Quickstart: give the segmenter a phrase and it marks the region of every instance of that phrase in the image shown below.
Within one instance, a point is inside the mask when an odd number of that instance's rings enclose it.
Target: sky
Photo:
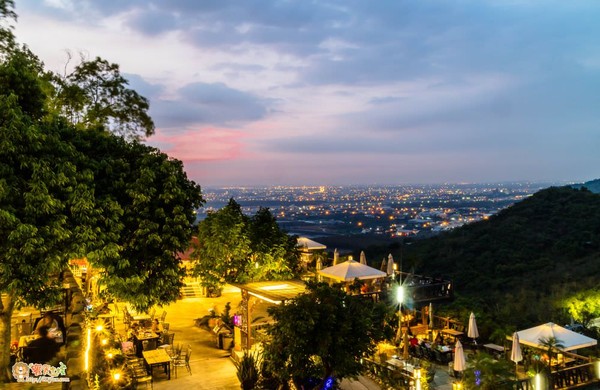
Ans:
[[[397,184],[523,181],[587,181],[600,176],[600,2],[573,0],[376,0],[201,0],[16,0],[15,35],[38,55],[50,71],[64,72],[68,52],[93,58],[99,56],[118,65],[134,89],[150,100],[150,113],[156,124],[156,133],[144,142],[183,162],[188,176],[203,187],[227,186]]]

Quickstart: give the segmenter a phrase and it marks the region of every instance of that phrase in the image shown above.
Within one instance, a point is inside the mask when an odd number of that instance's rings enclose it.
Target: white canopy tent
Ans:
[[[387,276],[386,273],[371,267],[349,259],[348,261],[322,269],[318,273],[323,276],[337,281],[344,282],[353,281],[356,277],[360,280],[365,280],[383,278]]]
[[[554,337],[564,346],[563,351],[569,351],[592,346],[597,345],[597,340],[572,331],[551,322],[531,328],[516,332],[519,338],[520,344],[526,345],[531,347],[543,349],[546,348],[540,343],[540,339],[546,339],[549,337]]]

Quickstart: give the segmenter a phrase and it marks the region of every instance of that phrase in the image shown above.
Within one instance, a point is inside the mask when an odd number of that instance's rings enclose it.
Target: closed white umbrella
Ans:
[[[322,269],[322,262],[321,258],[318,258],[316,262],[316,270],[319,271]]]
[[[366,256],[364,251],[361,251],[360,256],[360,263],[364,265],[368,265],[367,264]]]
[[[380,270],[384,272],[388,271],[387,270],[387,261],[385,257],[384,257],[381,264]]]
[[[466,366],[466,362],[464,354],[463,347],[459,340],[457,340],[455,348],[454,360],[453,369],[461,373],[465,370]]]
[[[430,301],[429,307],[429,311],[428,309],[429,315],[429,327],[430,329],[434,329],[433,312],[433,306],[431,302]]]
[[[339,253],[337,249],[337,247],[334,251],[333,261],[333,265],[337,265],[339,262]]]
[[[519,337],[517,332],[514,332],[512,338],[513,336],[511,354],[510,360],[516,363],[516,370],[517,372],[518,363],[522,360],[523,360],[521,349],[519,341]]]
[[[479,337],[478,329],[477,326],[475,316],[473,312],[471,312],[469,319],[467,336],[470,338],[475,339]]]
[[[388,259],[387,268],[387,272],[388,276],[390,276],[394,275],[394,262],[393,258],[391,254],[389,254]]]

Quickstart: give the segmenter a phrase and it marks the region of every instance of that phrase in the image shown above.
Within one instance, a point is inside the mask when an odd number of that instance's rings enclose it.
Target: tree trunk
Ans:
[[[9,292],[3,303],[1,298],[0,301],[0,383],[12,381],[12,377],[9,365],[10,361],[11,326],[11,319],[14,307],[14,296]]]

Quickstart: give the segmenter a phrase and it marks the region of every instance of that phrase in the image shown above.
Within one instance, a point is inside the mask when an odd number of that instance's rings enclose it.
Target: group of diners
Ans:
[[[408,343],[409,341],[408,349],[411,356],[427,360],[441,364],[447,364],[453,360],[454,345],[453,347],[449,342],[449,340],[445,340],[439,332],[434,340],[430,341],[424,338],[420,339],[413,335],[409,338]],[[401,349],[404,347],[402,344]]]
[[[122,343],[123,351],[127,357],[127,366],[132,370],[134,381],[138,384],[146,381],[153,382],[153,368],[162,368],[167,376],[167,379],[171,379],[171,366],[176,370],[177,367],[185,367],[191,373],[189,362],[191,354],[191,347],[184,348],[181,344],[175,346],[174,341],[175,333],[169,331],[169,323],[164,322],[166,311],[158,319],[154,310],[147,316],[130,314],[126,311],[128,316],[126,341]],[[133,319],[138,317],[138,321]]]

